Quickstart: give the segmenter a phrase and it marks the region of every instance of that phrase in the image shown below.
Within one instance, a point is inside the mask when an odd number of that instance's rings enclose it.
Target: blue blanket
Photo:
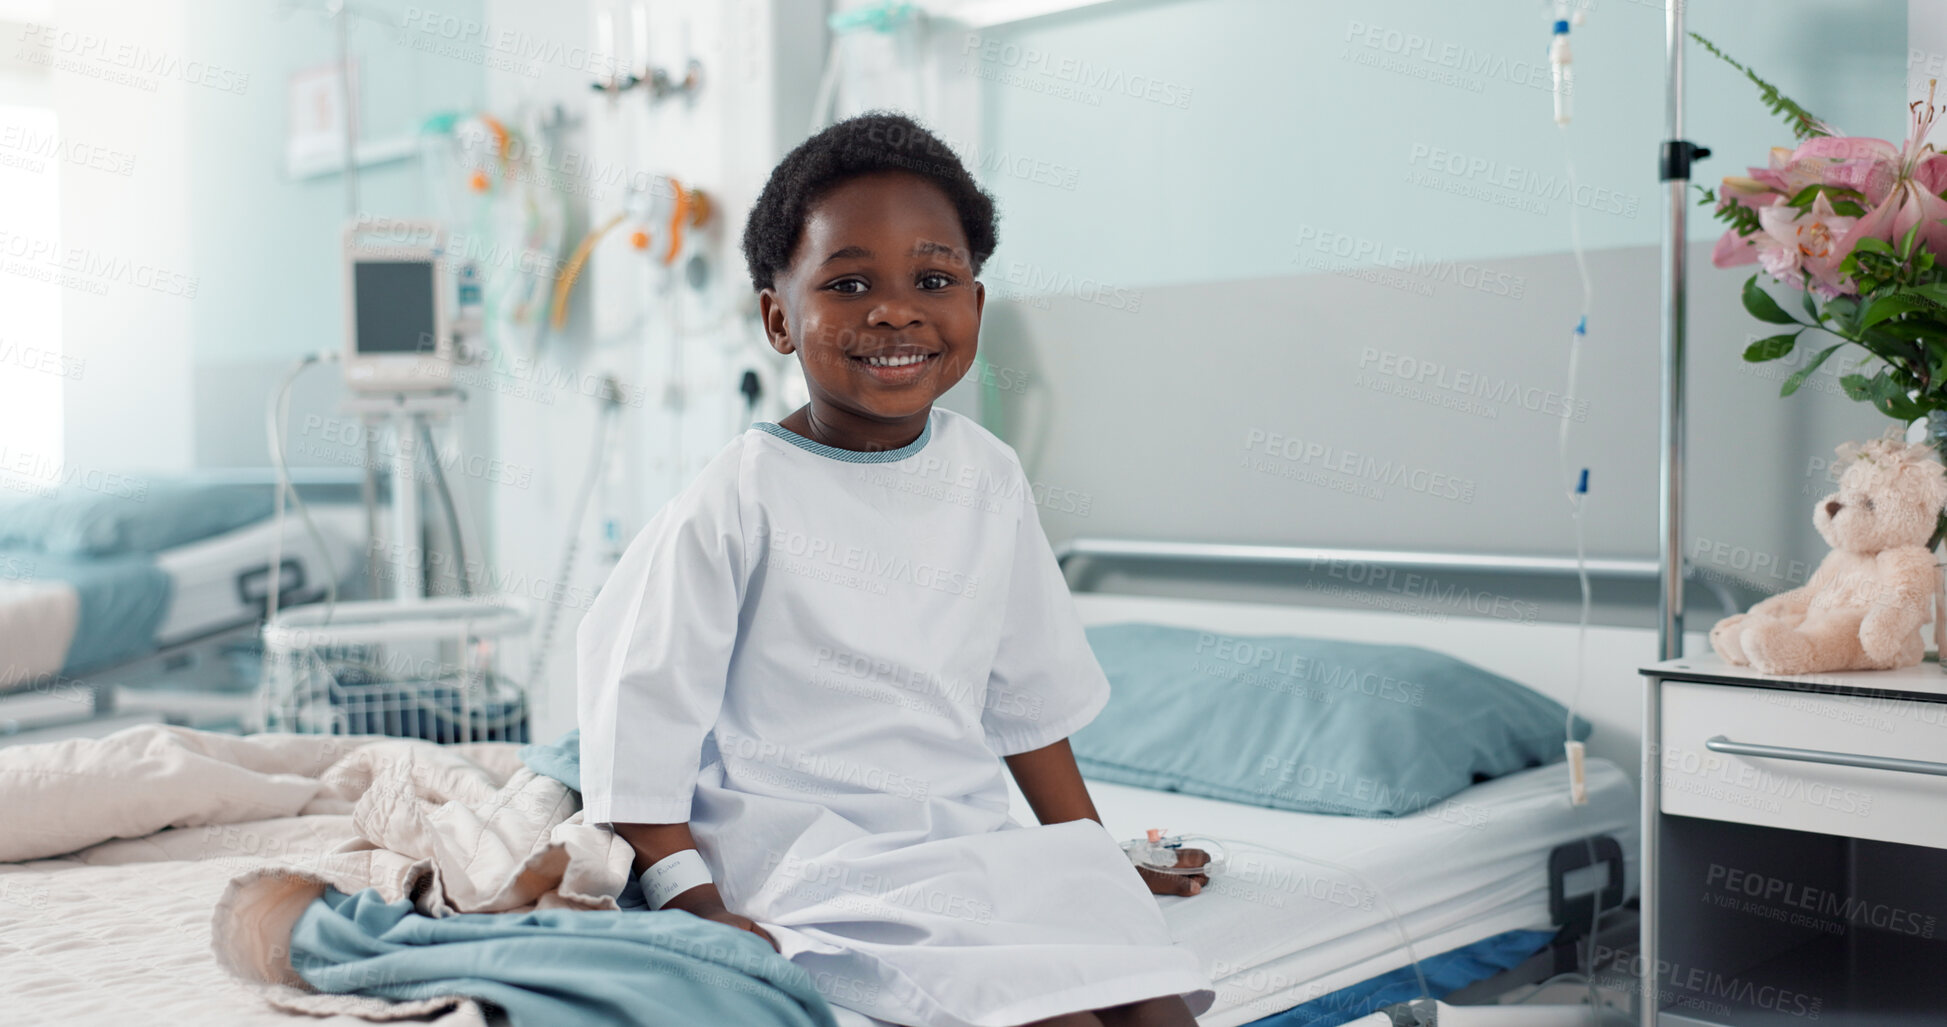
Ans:
[[[307,909],[292,932],[292,967],[318,990],[404,1000],[461,993],[504,1009],[514,1026],[736,1024],[745,1027],[837,1027],[833,1014],[806,971],[784,959],[754,934],[678,911],[648,912],[633,880],[618,899],[622,911],[551,910],[522,914],[465,914],[434,919],[415,912],[409,900],[386,904],[373,889],[349,895],[331,889]],[[579,786],[578,735],[573,732],[553,744],[525,746],[520,756],[535,772]]]
[[[64,674],[81,674],[148,654],[155,649],[155,634],[168,608],[173,587],[170,579],[147,553],[122,554],[99,557],[60,555],[22,549],[0,549],[0,577],[64,581],[74,588],[79,600],[77,623],[62,669]]]
[[[299,919],[292,933],[292,967],[317,990],[404,1000],[460,994],[500,1007],[516,1027],[731,1024],[747,1027],[837,1027],[834,1017],[806,971],[783,959],[756,935],[681,912],[549,910],[523,914],[464,914],[435,919],[416,913],[408,900],[385,904],[372,889],[350,896],[330,888]]]

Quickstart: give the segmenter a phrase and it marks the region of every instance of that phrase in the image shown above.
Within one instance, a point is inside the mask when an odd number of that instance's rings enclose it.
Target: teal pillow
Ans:
[[[1070,739],[1079,767],[1091,779],[1301,812],[1383,817],[1412,813],[1456,794],[1475,783],[1564,758],[1566,707],[1528,688],[1445,654],[1417,647],[1282,636],[1238,636],[1146,623],[1121,623],[1087,628],[1087,637],[1112,686],[1108,706]],[[1586,738],[1592,728],[1578,716],[1575,737]]]
[[[153,553],[198,541],[262,520],[272,513],[273,495],[269,485],[211,484],[179,479],[158,479],[121,475],[84,474],[48,495],[0,498],[0,546],[33,549],[54,555],[95,557],[134,553]]]

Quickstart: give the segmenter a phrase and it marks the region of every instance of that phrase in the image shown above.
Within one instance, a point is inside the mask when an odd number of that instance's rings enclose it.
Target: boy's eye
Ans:
[[[854,294],[865,289],[865,283],[861,280],[853,278],[839,280],[831,284],[830,288],[843,294]],[[850,288],[854,286],[858,288]]]
[[[923,275],[921,279],[921,288],[940,289],[950,287],[953,283],[951,276],[935,272]]]

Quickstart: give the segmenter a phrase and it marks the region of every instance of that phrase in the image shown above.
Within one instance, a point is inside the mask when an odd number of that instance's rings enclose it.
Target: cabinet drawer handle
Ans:
[[[1721,734],[1706,740],[1705,747],[1710,751],[1745,756],[1798,761],[1927,775],[1947,776],[1947,763],[1764,745],[1732,741]]]

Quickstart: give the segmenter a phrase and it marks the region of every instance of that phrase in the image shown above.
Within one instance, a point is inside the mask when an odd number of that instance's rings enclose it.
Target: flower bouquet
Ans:
[[[1730,224],[1713,251],[1713,263],[1720,268],[1757,263],[1765,274],[1801,294],[1803,318],[1782,305],[1751,276],[1741,294],[1746,311],[1763,322],[1791,328],[1749,345],[1744,360],[1763,363],[1792,355],[1807,330],[1817,330],[1839,340],[1820,349],[1782,383],[1781,395],[1791,395],[1839,349],[1853,344],[1866,351],[1839,383],[1846,395],[1906,424],[1926,418],[1931,442],[1947,459],[1947,268],[1940,263],[1947,255],[1947,157],[1926,141],[1938,113],[1930,81],[1928,100],[1911,103],[1910,131],[1903,145],[1845,134],[1816,117],[1694,32],[1692,38],[1757,84],[1768,107],[1784,117],[1799,142],[1794,148],[1773,147],[1767,166],[1723,179],[1719,191],[1700,190],[1717,218]],[[1942,515],[1929,549],[1947,536],[1947,514]]]

